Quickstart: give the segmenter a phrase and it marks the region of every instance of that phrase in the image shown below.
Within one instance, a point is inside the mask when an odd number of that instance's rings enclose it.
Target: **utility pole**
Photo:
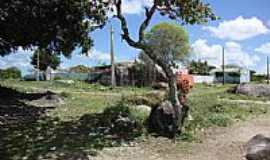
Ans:
[[[267,83],[268,85],[270,81],[269,68],[269,56],[267,56]]]
[[[39,75],[40,75],[39,71],[40,65],[40,55],[39,55],[41,50],[38,49],[37,52],[37,73],[36,80],[39,81],[40,80]]]
[[[110,48],[111,64],[111,87],[115,87],[116,86],[115,73],[115,69],[114,54],[114,42],[113,44],[114,40],[114,32],[112,24],[111,23],[110,30]]]
[[[225,52],[224,54],[225,50],[224,52],[224,47],[222,47],[222,65],[223,79],[223,85],[225,85]]]

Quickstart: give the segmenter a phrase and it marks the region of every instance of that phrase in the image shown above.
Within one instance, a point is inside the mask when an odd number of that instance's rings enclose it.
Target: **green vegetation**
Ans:
[[[89,32],[103,25],[107,19],[105,8],[106,10],[109,3],[98,3],[102,1],[75,0],[69,1],[71,0],[33,0],[30,2],[23,0],[18,0],[16,1],[2,1],[0,8],[0,31],[1,29],[0,38],[0,55],[7,55],[21,47],[25,49],[41,48],[48,49],[53,53],[62,54],[69,57],[74,49],[78,47],[82,48],[82,53],[87,53],[93,44],[91,39],[89,37]],[[96,24],[93,27],[92,23]]]
[[[219,127],[224,127],[228,126],[234,122],[257,116],[262,114],[266,114],[268,111],[268,106],[263,104],[247,103],[241,104],[236,102],[222,101],[222,99],[241,100],[247,100],[251,98],[243,95],[237,95],[227,92],[229,88],[233,87],[233,85],[217,86],[196,85],[189,97],[189,101],[188,103],[190,107],[191,111],[190,112],[192,119],[188,121],[185,125],[186,131],[190,136],[194,136],[196,132],[203,128],[206,128],[214,126]],[[252,98],[255,100],[264,100],[259,98]]]
[[[125,97],[129,97],[141,95],[142,96],[153,94],[153,91],[149,88],[118,87],[112,90],[108,87],[87,84],[81,82],[77,82],[73,85],[65,85],[52,82],[35,82],[13,81],[0,81],[0,85],[11,87],[26,93],[40,91],[47,89],[52,89],[58,92],[65,97],[65,104],[61,106],[57,106],[53,109],[47,110],[46,114],[36,121],[29,123],[24,123],[2,127],[0,130],[0,145],[5,147],[4,152],[0,150],[1,156],[16,159],[20,159],[27,156],[30,159],[37,159],[38,155],[48,159],[53,159],[53,156],[60,156],[67,153],[77,153],[78,152],[90,155],[96,155],[96,151],[106,147],[118,146],[124,143],[129,143],[133,141],[139,142],[147,133],[144,124],[148,116],[145,112],[140,112],[129,107]],[[219,99],[231,97],[231,99],[247,99],[247,97],[240,95],[235,95],[226,91],[233,85],[219,86],[196,85],[189,97],[190,115],[192,116],[186,121],[184,133],[176,139],[183,141],[191,141],[195,139],[198,132],[202,129],[210,127],[225,127],[242,120],[267,113],[268,109],[267,105],[233,103],[225,101]],[[131,121],[130,125],[124,127],[120,122],[117,126],[112,126],[119,115],[124,118],[128,117]]]
[[[33,65],[37,70],[37,68],[42,71],[46,71],[48,67],[52,68],[53,69],[57,69],[57,68],[60,64],[61,63],[60,56],[56,54],[51,53],[49,50],[43,49],[37,49],[34,53],[31,58],[31,65]],[[37,60],[39,55],[39,69],[37,65],[38,64]]]
[[[211,70],[217,68],[213,66],[209,66],[207,62],[208,61],[203,62],[199,61],[197,62],[193,60],[189,63],[188,70],[189,68],[189,73],[192,74],[207,75],[209,75]]]
[[[0,69],[0,80],[11,79],[20,79],[21,77],[21,72],[18,68],[14,67],[9,67],[11,68],[4,69]]]

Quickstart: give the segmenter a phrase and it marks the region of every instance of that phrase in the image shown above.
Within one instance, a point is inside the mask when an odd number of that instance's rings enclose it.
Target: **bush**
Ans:
[[[223,114],[210,114],[212,115],[208,118],[211,123],[217,126],[223,127],[227,127],[228,126],[232,123],[232,119],[228,116]]]
[[[115,134],[119,135],[124,136],[138,135],[143,133],[144,129],[144,123],[146,119],[146,117],[144,114],[137,112],[136,111],[121,103],[119,103],[116,105],[105,109],[103,113],[102,124],[104,126],[109,126],[111,134]]]
[[[12,67],[2,70],[0,70],[0,79],[4,79],[2,80],[9,79],[20,79],[21,77],[21,72],[18,68],[14,67]]]

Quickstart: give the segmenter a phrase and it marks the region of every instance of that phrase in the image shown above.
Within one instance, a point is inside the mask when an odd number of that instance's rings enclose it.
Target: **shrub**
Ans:
[[[142,134],[144,130],[144,124],[146,117],[144,114],[136,111],[121,103],[118,103],[117,105],[104,109],[102,121],[103,126],[109,126],[110,128],[110,133],[115,134],[123,136],[127,136]]]
[[[21,77],[21,72],[18,68],[14,67],[12,67],[2,70],[0,70],[0,79],[20,79]]]

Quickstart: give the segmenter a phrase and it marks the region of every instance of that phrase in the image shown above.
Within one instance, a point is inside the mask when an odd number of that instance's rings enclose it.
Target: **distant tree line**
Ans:
[[[207,61],[201,62],[203,61],[196,61],[192,60],[189,64],[188,66],[189,74],[207,75],[209,75],[211,70],[216,68],[217,67],[211,66],[209,65]]]
[[[21,71],[16,67],[10,67],[6,69],[0,69],[0,80],[11,79],[20,79],[21,77]]]

